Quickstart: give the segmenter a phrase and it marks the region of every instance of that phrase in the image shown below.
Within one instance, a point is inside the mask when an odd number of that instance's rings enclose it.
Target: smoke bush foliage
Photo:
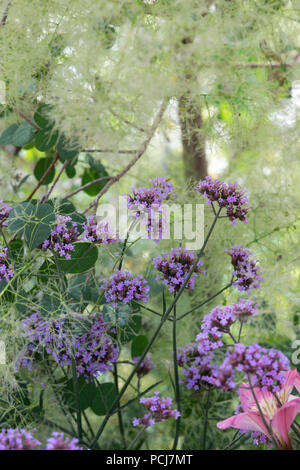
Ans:
[[[291,367],[291,340],[298,337],[299,289],[299,184],[299,114],[293,100],[299,68],[299,11],[297,0],[198,1],[194,0],[65,1],[0,1],[3,15],[0,25],[0,78],[6,85],[6,104],[1,106],[1,154],[2,162],[0,214],[0,340],[6,344],[6,365],[0,365],[0,404],[1,444],[2,448],[90,449],[153,448],[194,449],[253,448],[253,443],[262,447],[297,448],[298,431],[293,424],[288,438],[268,425],[276,415],[268,416],[260,400],[252,406],[262,420],[262,432],[251,436],[252,427],[242,427],[238,435],[215,424],[231,415],[246,382],[254,397],[281,398],[287,372]],[[95,216],[99,202],[116,200],[117,196],[131,191],[132,185],[153,191],[150,177],[158,177],[173,191],[170,175],[180,204],[206,201],[194,188],[206,184],[184,179],[179,147],[171,143],[184,135],[183,118],[188,122],[194,138],[206,140],[205,148],[209,157],[220,153],[227,163],[222,190],[214,179],[215,203],[205,206],[205,239],[203,247],[195,253],[186,253],[177,240],[118,240],[105,221]],[[249,203],[249,223],[232,225],[226,217],[237,200],[224,198],[224,188],[236,180],[244,187]],[[245,291],[238,291],[233,264],[225,250],[239,244],[251,251],[252,267],[245,262],[242,269]],[[237,315],[238,307],[252,305],[245,317]],[[285,413],[285,401],[272,403],[277,411]],[[193,110],[198,109],[202,126],[194,119]],[[263,280],[252,278],[261,268]],[[255,289],[247,289],[249,276]],[[176,252],[176,260],[165,255]],[[176,289],[168,290],[168,280]]]

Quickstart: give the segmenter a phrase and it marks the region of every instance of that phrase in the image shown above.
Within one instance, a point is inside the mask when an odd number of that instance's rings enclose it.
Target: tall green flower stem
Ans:
[[[197,255],[193,265],[186,279],[171,303],[161,318],[160,322],[147,346],[144,351],[139,360],[129,375],[125,383],[117,396],[111,406],[103,420],[90,447],[93,448],[102,434],[108,421],[110,417],[112,412],[124,394],[131,382],[141,364],[153,345],[161,330],[164,324],[167,320],[184,291],[189,281],[195,270],[200,259],[203,255],[208,242],[211,236],[221,211],[221,207],[216,214],[211,225],[209,230],[206,236],[203,244]]]
[[[72,357],[72,366],[73,386],[76,404],[77,428],[79,440],[82,441],[83,434],[82,427],[82,413],[80,400],[79,387],[78,381],[77,377],[76,364],[74,357]]]
[[[175,397],[177,406],[177,410],[181,413],[180,387],[179,381],[179,377],[177,357],[177,346],[176,329],[177,325],[176,318],[176,303],[173,310],[173,350],[174,372]],[[177,448],[179,437],[181,418],[181,416],[179,416],[176,421],[175,428],[175,436],[173,446],[173,450],[176,450]]]
[[[131,450],[134,446],[140,439],[143,435],[146,429],[145,425],[139,432],[129,445],[126,450]]]
[[[121,438],[124,449],[126,449],[126,441],[124,425],[123,421],[122,412],[120,408],[120,402],[118,401],[116,405],[117,405],[118,411],[117,411],[119,427]],[[121,270],[122,268],[124,258],[128,241],[130,233],[130,232],[136,222],[135,220],[130,226],[123,244],[118,267],[118,270]],[[115,362],[113,370],[114,381],[117,393],[118,396],[120,392],[118,380],[118,366]]]
[[[205,407],[204,426],[202,441],[202,449],[205,450],[206,446],[207,429],[208,425],[208,418],[210,402],[210,392],[211,391],[207,390],[207,397]]]

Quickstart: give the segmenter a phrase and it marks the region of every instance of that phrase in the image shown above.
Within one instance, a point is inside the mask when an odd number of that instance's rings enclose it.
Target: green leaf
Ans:
[[[44,316],[48,316],[54,313],[58,312],[61,306],[61,302],[59,298],[45,294],[44,294],[41,300],[40,304],[41,314]]]
[[[90,243],[77,243],[74,250],[71,254],[71,259],[67,260],[60,258],[57,261],[60,270],[66,273],[71,273],[73,274],[78,273],[82,273],[92,268],[96,262],[98,257],[98,252],[97,248]]]
[[[59,138],[59,139],[57,143],[57,151],[61,160],[64,161],[68,160],[72,160],[79,154],[80,150],[81,149],[77,146],[72,145],[68,139],[63,135]]]
[[[56,218],[51,205],[46,203],[36,205],[36,206],[29,202],[25,202],[16,206],[10,213],[8,220],[8,226],[9,230],[18,235],[23,235],[26,243],[31,250],[41,245],[49,236]]]
[[[136,336],[132,341],[131,348],[131,354],[132,358],[141,356],[146,348],[148,344],[148,342],[147,337],[143,335],[138,335],[140,336]]]
[[[33,139],[35,134],[33,129],[31,125],[25,121],[18,127],[13,135],[12,139],[12,143],[17,146],[21,147],[29,143]]]
[[[18,126],[17,124],[13,124],[4,130],[0,137],[0,144],[1,146],[8,145],[13,143],[13,136],[15,132],[18,128]]]
[[[116,386],[112,383],[104,383],[102,384],[98,384],[97,391],[94,395],[92,399],[91,406],[92,411],[97,415],[100,416],[106,415],[113,403],[117,395],[117,391]]]
[[[54,122],[49,117],[49,112],[52,108],[52,106],[48,104],[41,104],[37,110],[34,115],[34,120],[35,122],[41,129],[49,131],[53,128]]]
[[[74,166],[68,165],[66,168],[66,173],[68,177],[69,178],[71,179],[76,176],[76,168]]]
[[[37,133],[37,134],[35,138],[35,146],[39,151],[44,152],[49,150],[53,148],[56,142],[58,137],[57,133],[52,134],[43,130],[42,130]]]
[[[37,164],[35,166],[34,171],[34,175],[38,182],[39,181],[47,170],[53,161],[54,160],[50,157],[46,157],[38,160]],[[50,184],[53,180],[55,176],[55,168],[53,167],[43,182],[42,185],[46,185]]]
[[[108,176],[108,174],[105,168],[100,161],[95,160],[90,154],[87,154],[86,160],[90,166],[89,168],[85,170],[82,176],[82,181],[80,182],[84,185],[96,179]],[[96,183],[89,187],[84,190],[89,196],[93,196],[97,195],[106,184],[108,180],[103,180],[102,182]]]
[[[94,398],[95,394],[97,394],[97,388],[94,382],[87,383],[83,377],[78,377],[78,384],[80,401],[81,409],[84,410],[91,406]],[[76,400],[74,392],[73,383],[73,379],[69,379],[66,383],[63,392],[63,397],[64,401],[71,411],[74,412],[76,409]]]
[[[68,292],[71,298],[72,298],[78,302],[86,301],[87,302],[92,302],[96,303],[98,299],[100,294],[100,290],[95,281],[89,274],[85,273],[76,276],[70,277],[68,287]]]
[[[105,304],[102,311],[103,318],[108,324],[112,326],[116,326],[118,330],[120,342],[123,343],[128,343],[136,336],[139,331],[141,327],[141,318],[140,314],[136,313],[132,304],[120,304],[118,308],[114,308],[111,304]]]

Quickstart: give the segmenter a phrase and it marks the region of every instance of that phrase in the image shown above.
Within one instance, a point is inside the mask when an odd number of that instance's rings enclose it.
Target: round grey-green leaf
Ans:
[[[61,271],[72,274],[84,272],[92,268],[95,264],[97,260],[98,256],[98,252],[97,248],[90,243],[77,243],[74,250],[71,254],[71,260],[66,260],[62,258],[58,258],[57,261],[58,266]]]

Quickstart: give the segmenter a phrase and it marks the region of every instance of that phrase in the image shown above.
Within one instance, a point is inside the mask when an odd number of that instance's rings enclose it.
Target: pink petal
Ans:
[[[287,372],[286,373],[286,380],[284,384],[283,388],[285,391],[286,396],[290,395],[295,385],[298,390],[297,385],[300,386],[300,375],[297,370],[298,369],[294,369]]]
[[[256,411],[257,409],[256,403],[253,397],[253,395],[248,383],[242,383],[239,390],[240,400],[244,411]],[[255,387],[253,391],[258,402],[271,400],[275,400],[271,392],[267,391],[262,391],[262,389]]]
[[[242,407],[244,412],[246,412],[252,410],[255,404],[252,393],[249,387],[249,383],[242,383],[239,389],[239,394]]]
[[[290,447],[289,431],[292,424],[296,416],[300,411],[300,398],[296,398],[284,404],[277,412],[272,420],[272,428],[274,432],[279,439],[281,443],[283,443],[288,447]]]
[[[294,385],[299,393],[300,393],[300,376],[299,372],[295,369],[292,369],[294,370],[290,372],[294,372],[295,376],[294,374],[294,378],[293,387]]]
[[[231,417],[227,419],[217,423],[218,428],[223,430],[231,427],[242,430],[249,431],[257,431],[262,433],[268,436],[268,434],[262,420],[257,412],[246,412]],[[268,420],[267,416],[265,420]]]

